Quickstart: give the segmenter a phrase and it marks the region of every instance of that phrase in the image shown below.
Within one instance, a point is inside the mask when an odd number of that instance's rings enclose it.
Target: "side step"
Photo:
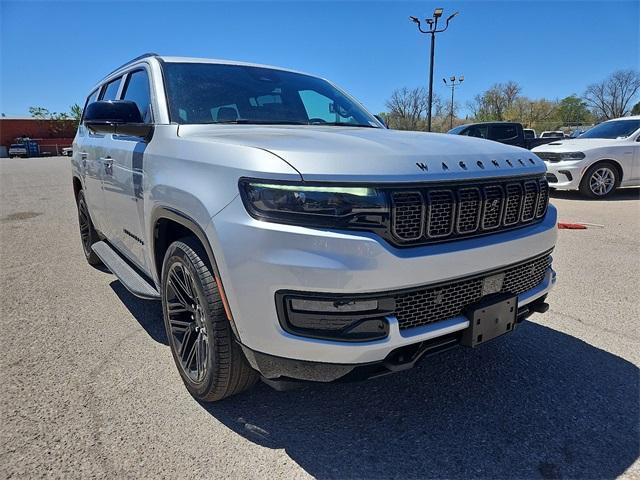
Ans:
[[[105,265],[133,295],[141,298],[159,300],[160,296],[159,292],[119,255],[113,248],[103,241],[99,241],[92,245],[92,249]]]

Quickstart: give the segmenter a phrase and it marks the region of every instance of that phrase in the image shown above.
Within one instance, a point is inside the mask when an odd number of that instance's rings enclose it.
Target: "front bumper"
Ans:
[[[421,361],[428,357],[453,348],[462,344],[463,330],[453,332],[394,349],[382,360],[358,364],[340,364],[324,362],[311,362],[279,357],[254,351],[243,345],[243,351],[251,366],[261,374],[266,383],[277,389],[288,389],[300,382],[316,382],[353,381],[369,379],[378,377],[412,368]],[[547,307],[545,301],[546,295],[544,295],[518,309],[517,323],[520,323],[534,313],[546,311]]]
[[[253,219],[246,212],[239,197],[213,218],[206,232],[212,245],[240,342],[249,350],[271,356],[310,362],[350,365],[383,361],[393,350],[461,331],[469,325],[468,319],[461,316],[410,329],[401,330],[396,319],[389,316],[389,333],[386,338],[356,343],[305,337],[289,333],[281,327],[276,308],[276,291],[292,291],[335,294],[356,294],[395,291],[467,277],[517,263],[552,249],[556,240],[556,210],[551,204],[542,222],[516,230],[452,242],[405,249],[394,248],[373,234],[365,232],[340,232],[264,222]],[[555,283],[555,275],[550,268],[541,284],[519,296],[519,306],[523,306],[545,295]]]
[[[577,161],[545,162],[547,169],[547,178],[550,187],[563,190],[572,190],[579,189],[580,182],[583,174],[586,169],[584,165],[584,160]]]

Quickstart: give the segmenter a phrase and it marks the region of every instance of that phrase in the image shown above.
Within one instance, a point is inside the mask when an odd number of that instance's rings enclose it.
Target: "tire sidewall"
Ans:
[[[87,214],[87,218],[89,225],[88,231],[90,246],[96,241],[94,234],[94,230],[93,225],[91,219],[89,215],[88,208],[85,197],[84,193],[81,189],[78,195],[77,205],[78,213],[78,221],[80,227],[80,216],[81,204],[84,204]],[[81,243],[83,251],[87,260],[90,261],[92,254],[91,247],[87,248],[81,236]]]
[[[202,280],[191,260],[188,253],[183,249],[181,245],[191,248],[180,242],[175,242],[168,249],[163,262],[162,275],[162,293],[161,298],[165,328],[171,352],[179,372],[189,392],[197,398],[201,397],[210,391],[216,380],[215,370],[216,360],[215,334],[212,319],[213,312],[209,304],[208,297],[204,290]],[[171,266],[177,262],[189,271],[194,281],[194,286],[203,311],[205,315],[204,324],[208,338],[207,373],[203,382],[196,383],[187,375],[182,366],[176,348],[169,321],[166,292],[168,275]]]

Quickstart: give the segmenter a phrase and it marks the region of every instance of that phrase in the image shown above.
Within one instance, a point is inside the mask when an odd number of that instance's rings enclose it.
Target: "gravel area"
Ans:
[[[623,189],[610,201],[588,201],[574,193],[554,193],[552,201],[559,209],[560,221],[602,224],[585,230],[561,230],[554,257],[559,283],[549,298],[550,312],[532,317],[512,334],[473,350],[460,348],[432,357],[411,371],[361,383],[314,385],[290,392],[275,392],[262,383],[249,392],[212,405],[199,404],[183,388],[168,347],[158,303],[133,298],[110,273],[88,266],[81,251],[68,157],[19,160],[0,159],[0,332],[0,478],[66,477],[129,478],[557,478],[640,478],[639,452],[640,278],[640,189]]]

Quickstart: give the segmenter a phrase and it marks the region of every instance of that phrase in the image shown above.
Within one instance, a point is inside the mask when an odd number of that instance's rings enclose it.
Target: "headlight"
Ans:
[[[560,159],[561,161],[568,160],[580,160],[585,158],[585,154],[582,152],[569,152],[565,153],[561,153],[560,155]]]
[[[249,213],[255,218],[283,223],[338,227],[342,226],[374,228],[382,225],[389,211],[385,194],[374,188],[353,186],[315,185],[292,183],[277,183],[242,179],[239,185],[243,201]]]

